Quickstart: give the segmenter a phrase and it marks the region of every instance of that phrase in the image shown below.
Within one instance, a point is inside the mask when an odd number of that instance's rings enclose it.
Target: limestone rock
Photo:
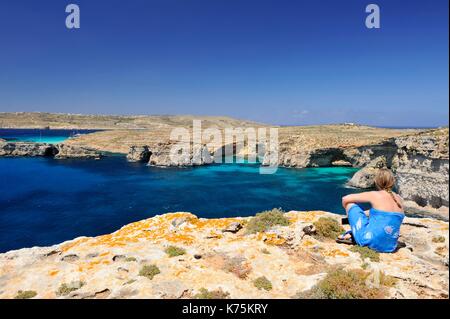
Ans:
[[[397,152],[397,147],[393,139],[389,139],[378,144],[359,146],[361,147],[352,147],[344,149],[343,153],[345,158],[355,167],[364,167],[377,158],[381,156],[385,157],[387,167],[390,167],[393,159]]]
[[[438,208],[442,206],[449,207],[449,133],[448,129],[435,130],[416,135],[397,138],[395,140],[398,150],[395,158],[392,167],[397,179],[397,186],[399,193],[404,199],[413,201],[423,207],[428,205],[434,208]]]
[[[213,158],[210,153],[206,145],[191,145],[185,149],[181,149],[180,145],[170,142],[166,143],[159,143],[153,148],[148,164],[152,166],[169,167],[173,166],[177,167],[203,165],[209,164],[213,162]]]
[[[349,162],[344,160],[336,160],[331,163],[333,167],[334,166],[349,167],[350,167],[353,165]]]
[[[448,266],[448,222],[427,218],[406,218],[401,230],[400,239],[408,246],[390,254],[380,254],[380,262],[363,260],[359,254],[350,250],[351,246],[338,244],[331,240],[322,240],[314,236],[312,224],[322,217],[340,218],[339,215],[320,211],[302,212],[292,211],[285,214],[291,223],[287,226],[272,227],[269,231],[255,234],[235,233],[224,233],[220,231],[238,223],[245,228],[248,218],[203,219],[189,213],[176,213],[161,215],[127,225],[112,234],[95,237],[82,237],[50,247],[34,247],[0,254],[0,298],[14,298],[19,290],[32,290],[37,292],[37,298],[191,298],[204,288],[210,291],[221,290],[232,298],[289,298],[314,286],[334,267],[342,267],[348,270],[364,268],[374,276],[381,272],[398,280],[387,292],[386,298],[448,298],[449,279]],[[161,271],[151,279],[138,275],[144,265],[155,265]],[[264,275],[274,287],[269,291],[254,287],[254,280]],[[170,245],[182,248],[187,252],[178,258],[171,258],[164,251]],[[73,292],[63,296],[57,295],[62,283]]]
[[[101,153],[95,150],[79,146],[71,145],[67,145],[62,143],[56,145],[57,151],[58,151],[54,158],[59,159],[82,158],[89,159],[99,159],[103,156],[102,155]]]
[[[149,148],[148,146],[131,146],[127,155],[127,160],[131,162],[148,162],[152,153]]]
[[[449,221],[449,207],[442,206],[439,208],[435,208],[428,206],[423,207],[412,201],[405,200],[403,202],[403,206],[406,214],[410,216],[421,217],[429,217],[438,219],[446,221]]]
[[[300,148],[302,147],[296,148],[280,144],[278,156],[278,163],[280,166],[287,167],[303,168],[308,167],[325,167],[332,166],[332,163],[342,159],[342,150],[338,148],[320,148],[308,150]],[[263,163],[264,165],[268,165],[268,163],[272,163],[275,161],[269,157],[274,155],[267,151],[264,156]]]
[[[43,143],[21,142],[7,143],[9,142],[0,142],[0,156],[13,156],[11,157],[20,156],[29,156],[33,157],[38,156],[53,156],[58,152],[54,145],[50,144]]]
[[[377,172],[380,168],[386,167],[386,159],[383,155],[374,159],[370,162],[363,168],[356,172],[347,184],[352,187],[362,188],[365,189],[372,188],[375,186],[374,181],[375,176]]]

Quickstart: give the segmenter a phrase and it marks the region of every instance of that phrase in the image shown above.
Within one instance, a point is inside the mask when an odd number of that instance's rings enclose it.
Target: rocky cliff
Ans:
[[[0,140],[0,156],[29,156],[33,157],[38,156],[53,156],[58,152],[55,146],[51,144],[39,143],[21,143],[19,142],[15,143],[1,142]]]
[[[83,237],[49,247],[23,249],[0,254],[0,298],[206,298],[210,297],[253,298],[280,298],[329,296],[330,289],[336,289],[331,297],[380,298],[448,298],[448,223],[431,219],[406,218],[401,230],[400,239],[406,246],[391,254],[379,254],[371,251],[335,243],[328,231],[337,227],[340,216],[324,212],[293,212],[286,213],[287,222],[256,231],[250,231],[256,224],[249,218],[200,219],[189,213],[177,213],[162,215],[127,225],[112,234],[91,238]],[[320,291],[325,283],[328,291]]]
[[[171,153],[176,146],[176,143],[167,142],[165,143],[159,143],[152,146],[131,146],[127,155],[127,160],[131,162],[146,162],[151,166],[168,167],[191,166],[211,164],[213,161],[213,157],[205,145],[190,145],[190,153],[177,152]]]
[[[415,202],[422,206],[430,206],[434,208],[438,208],[442,206],[449,207],[449,133],[448,129],[443,129],[439,130],[435,130],[411,136],[396,138],[397,152],[392,165],[392,168],[397,178],[397,185],[400,195],[404,198]]]
[[[43,157],[53,157],[57,159],[79,158],[96,159],[102,157],[101,153],[95,150],[84,147],[61,144],[48,144],[44,143],[22,142],[12,142],[0,141],[0,156],[11,157],[19,157],[23,156],[36,157],[42,156]]]

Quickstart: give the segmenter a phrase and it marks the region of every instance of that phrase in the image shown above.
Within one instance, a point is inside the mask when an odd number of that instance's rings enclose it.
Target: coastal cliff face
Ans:
[[[92,238],[82,237],[61,244],[48,247],[23,249],[0,254],[0,298],[30,297],[41,298],[203,298],[206,290],[216,297],[245,298],[280,298],[305,297],[304,293],[319,284],[338,268],[357,274],[364,274],[365,281],[359,284],[369,285],[364,290],[379,292],[371,297],[395,298],[448,298],[448,223],[431,219],[406,218],[401,230],[400,240],[407,246],[391,254],[365,254],[347,245],[336,244],[334,240],[319,236],[313,230],[321,219],[338,221],[341,216],[319,211],[309,212],[287,212],[288,225],[273,226],[264,231],[248,234],[250,218],[201,219],[189,213],[176,213],[162,215],[127,225],[112,234]]]
[[[58,152],[55,146],[51,144],[35,143],[9,143],[0,139],[0,156],[28,156],[32,157],[39,156],[53,156]]]
[[[101,153],[95,150],[83,147],[61,144],[33,143],[35,142],[12,142],[0,141],[0,156],[11,157],[19,157],[23,156],[32,157],[53,157],[56,159],[82,158],[91,159],[97,159],[101,157]]]
[[[434,208],[438,208],[442,206],[449,207],[449,132],[447,128],[440,130],[436,130],[412,136],[403,137],[395,139],[397,147],[397,153],[393,163],[392,168],[397,178],[397,185],[399,193],[403,198],[414,201],[421,206],[430,206]]]
[[[174,143],[158,143],[155,147],[151,149],[151,155],[147,165],[164,167],[177,166],[190,166],[205,165],[213,163],[213,158],[205,145],[191,145],[191,151],[188,153],[181,153],[173,154],[171,159],[171,153]]]

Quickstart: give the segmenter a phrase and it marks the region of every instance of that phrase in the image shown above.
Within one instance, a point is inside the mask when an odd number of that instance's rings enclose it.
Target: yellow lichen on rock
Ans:
[[[248,234],[245,230],[249,218],[203,219],[189,213],[174,213],[156,216],[127,225],[113,233],[91,238],[83,237],[50,247],[39,247],[0,254],[0,275],[3,279],[0,298],[13,298],[18,291],[32,290],[37,292],[37,298],[95,298],[100,296],[110,298],[184,298],[195,296],[202,288],[212,292],[221,289],[232,298],[289,298],[304,290],[309,289],[322,280],[328,271],[337,265],[350,269],[361,268],[363,264],[366,272],[380,271],[398,279],[399,283],[390,288],[390,297],[403,298],[428,298],[448,296],[448,223],[439,221],[406,218],[400,239],[408,245],[393,254],[381,254],[378,262],[362,261],[360,255],[350,250],[351,246],[340,245],[329,239],[321,239],[303,231],[322,217],[340,218],[340,216],[321,211],[305,212],[292,211],[285,214],[289,221],[288,225],[275,225],[254,234]],[[83,282],[81,287],[65,296],[57,296],[58,288],[64,283],[68,284]],[[150,279],[138,275],[145,265],[158,267],[159,272]],[[257,278],[267,278],[273,289],[259,289],[253,284]],[[185,252],[172,258],[166,252],[171,245]],[[446,241],[432,242],[433,235],[445,237]]]

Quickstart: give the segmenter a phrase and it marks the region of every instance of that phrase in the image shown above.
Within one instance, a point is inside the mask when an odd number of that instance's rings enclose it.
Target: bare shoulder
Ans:
[[[363,192],[358,194],[358,198],[368,202],[372,202],[378,198],[379,196],[378,192],[376,191],[366,191],[368,192]]]
[[[371,198],[380,198],[382,196],[380,192],[378,191],[369,191],[364,193],[368,194],[365,196],[367,196]]]

